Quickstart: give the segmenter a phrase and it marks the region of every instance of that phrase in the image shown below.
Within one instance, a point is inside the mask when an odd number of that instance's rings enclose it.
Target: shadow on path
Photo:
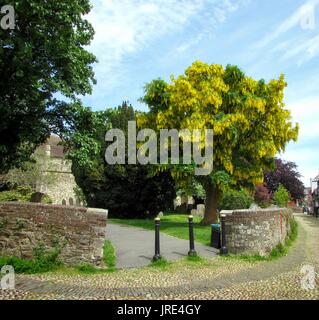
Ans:
[[[114,224],[109,224],[107,227],[106,238],[111,241],[116,251],[117,261],[116,268],[124,268],[143,267],[149,265],[154,255],[154,231],[147,230],[140,228]],[[175,261],[186,256],[189,250],[189,241],[177,238],[161,233],[161,239],[160,243],[161,247],[161,255],[169,261]],[[205,258],[213,258],[218,254],[218,250],[205,245],[196,243],[195,247],[199,255]]]

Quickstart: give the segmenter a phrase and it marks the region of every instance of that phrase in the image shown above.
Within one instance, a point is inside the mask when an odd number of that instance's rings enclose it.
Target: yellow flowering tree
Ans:
[[[247,76],[236,66],[229,65],[225,68],[215,64],[210,65],[196,60],[184,73],[177,78],[172,77],[169,84],[158,78],[145,86],[145,95],[141,100],[149,106],[149,113],[141,113],[138,117],[138,124],[141,128],[190,130],[201,129],[214,129],[214,141],[213,170],[210,175],[194,177],[193,165],[170,165],[171,171],[176,178],[186,184],[192,179],[198,180],[206,190],[206,209],[203,224],[215,223],[217,219],[217,203],[224,190],[232,183],[239,185],[256,184],[263,182],[263,170],[269,166],[278,152],[283,151],[288,142],[292,140],[296,141],[298,136],[298,125],[294,126],[291,121],[291,114],[285,107],[284,100],[284,90],[287,85],[283,74],[276,80],[272,80],[267,83],[263,80],[257,81]],[[164,166],[159,166],[156,170],[163,170]]]

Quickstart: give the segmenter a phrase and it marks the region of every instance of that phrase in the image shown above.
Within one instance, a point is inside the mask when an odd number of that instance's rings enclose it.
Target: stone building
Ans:
[[[65,159],[64,148],[59,144],[61,141],[59,137],[52,135],[45,144],[39,147],[38,151],[41,151],[44,155],[44,175],[49,176],[49,178],[37,183],[37,191],[48,195],[52,200],[54,204],[77,206],[83,205],[76,196],[75,189],[77,186],[76,182],[71,170],[71,161]]]

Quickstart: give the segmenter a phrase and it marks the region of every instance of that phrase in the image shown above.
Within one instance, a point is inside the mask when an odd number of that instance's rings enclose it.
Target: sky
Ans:
[[[296,162],[306,187],[310,185],[310,179],[319,174],[319,0],[138,0],[92,0],[93,8],[87,18],[92,23],[96,33],[93,41],[88,49],[98,57],[98,63],[94,65],[97,82],[92,94],[83,98],[85,104],[95,110],[99,110],[120,105],[124,99],[128,101],[137,109],[146,111],[147,107],[137,101],[143,94],[144,85],[154,79],[159,78],[169,81],[171,75],[179,75],[196,60],[225,65],[229,64],[238,65],[247,75],[257,79],[269,80],[280,77],[281,72],[285,74],[288,87],[285,92],[286,109],[291,110],[294,122],[298,122],[301,127],[298,142],[289,144],[284,153],[279,155],[282,159]]]

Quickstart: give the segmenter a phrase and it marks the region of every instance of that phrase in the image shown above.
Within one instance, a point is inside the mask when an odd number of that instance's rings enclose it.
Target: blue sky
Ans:
[[[285,101],[288,109],[292,110],[293,120],[301,125],[299,142],[289,144],[285,153],[280,157],[297,163],[302,174],[304,183],[308,186],[311,178],[319,173],[319,0],[136,0],[93,0],[93,9],[88,18],[92,23],[96,31],[95,37],[89,49],[97,56],[99,63],[95,65],[97,83],[91,96],[84,97],[84,103],[95,111],[119,105],[124,100],[129,100],[137,109],[146,110],[145,106],[136,101],[143,95],[143,84],[159,77],[168,81],[171,74],[179,75],[195,60],[201,60],[207,63],[230,64],[239,65],[248,75],[258,79],[263,78],[267,80],[278,77],[281,73],[285,74],[289,86],[286,91]]]

